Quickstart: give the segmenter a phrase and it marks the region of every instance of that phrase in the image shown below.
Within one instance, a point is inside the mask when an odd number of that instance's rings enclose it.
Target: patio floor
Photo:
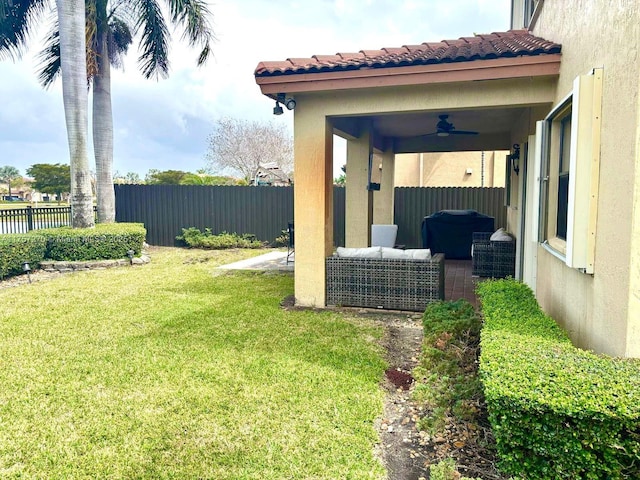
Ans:
[[[457,300],[462,298],[468,301],[477,308],[478,304],[475,292],[475,285],[482,280],[478,277],[472,277],[472,260],[445,260],[445,300]]]

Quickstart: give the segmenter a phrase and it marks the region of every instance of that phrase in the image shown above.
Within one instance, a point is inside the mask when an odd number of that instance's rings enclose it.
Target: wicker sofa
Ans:
[[[444,299],[444,254],[437,254],[426,260],[380,258],[347,258],[335,256],[326,259],[326,305],[331,306],[354,306],[395,310],[423,311],[430,302]]]
[[[472,243],[472,275],[483,277],[504,278],[508,276],[515,276],[516,243],[512,236],[510,241],[498,240],[491,240],[492,233],[480,232],[474,232]]]

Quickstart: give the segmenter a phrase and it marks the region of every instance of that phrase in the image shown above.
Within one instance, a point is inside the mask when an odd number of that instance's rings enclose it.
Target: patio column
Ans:
[[[294,149],[295,170],[294,207],[295,237],[295,301],[298,306],[325,307],[325,258],[331,255],[333,250],[333,139],[331,126],[325,116],[319,114],[312,108],[306,108],[299,104],[294,116],[294,132],[295,136]]]
[[[366,247],[370,245],[370,228],[373,218],[373,192],[368,190],[369,168],[369,158],[373,151],[371,127],[368,122],[364,127],[359,138],[347,141],[346,183],[345,200],[345,247]]]
[[[395,168],[395,155],[391,149],[387,149],[381,156],[382,160],[382,169],[380,182],[381,186],[379,191],[375,192],[374,197],[374,211],[373,224],[394,224],[394,186],[395,180],[394,176]]]

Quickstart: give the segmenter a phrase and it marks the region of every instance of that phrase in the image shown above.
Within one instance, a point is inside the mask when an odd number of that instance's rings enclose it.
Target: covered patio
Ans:
[[[553,102],[560,65],[560,46],[519,29],[441,42],[338,54],[260,63],[255,72],[256,81],[263,93],[279,104],[294,108],[295,192],[296,255],[295,288],[296,304],[323,308],[326,303],[325,258],[332,254],[334,247],[332,226],[333,134],[347,139],[346,213],[346,247],[366,247],[370,245],[371,224],[393,224],[394,161],[397,153],[511,150],[514,140],[533,133],[536,121],[544,116]],[[448,261],[444,276],[449,298],[473,290],[470,274]],[[520,225],[516,211],[509,211],[511,225]],[[520,245],[523,239],[519,231],[514,231]]]

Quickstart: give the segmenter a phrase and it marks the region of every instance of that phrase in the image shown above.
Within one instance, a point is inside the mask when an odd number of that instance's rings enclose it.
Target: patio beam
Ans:
[[[380,182],[380,190],[374,193],[374,207],[373,224],[394,224],[394,187],[395,165],[395,156],[392,149],[389,148],[380,155],[382,162],[382,166]]]
[[[370,226],[373,220],[373,191],[368,190],[369,170],[369,159],[373,152],[373,135],[371,121],[363,121],[364,128],[359,138],[347,141],[347,161],[345,219],[345,246],[350,247],[366,247],[370,245]]]

